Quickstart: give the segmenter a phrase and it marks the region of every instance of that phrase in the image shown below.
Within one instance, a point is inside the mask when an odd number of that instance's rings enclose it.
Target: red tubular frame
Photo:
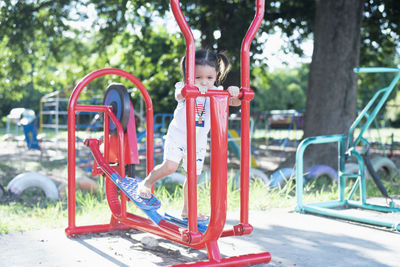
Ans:
[[[256,0],[256,14],[242,42],[241,51],[241,90],[243,93],[241,104],[241,169],[240,173],[241,181],[241,213],[240,220],[242,225],[240,226],[246,234],[252,231],[252,227],[248,223],[248,213],[249,191],[249,174],[250,168],[249,164],[250,142],[250,102],[254,97],[254,93],[250,88],[250,46],[252,41],[260,26],[263,19],[265,7],[265,0]]]
[[[265,0],[257,0],[257,10],[256,15],[242,43],[241,56],[241,90],[239,95],[242,100],[241,199],[241,210],[240,223],[232,228],[224,231],[227,206],[227,157],[228,105],[229,93],[225,91],[210,90],[203,96],[210,97],[211,115],[211,211],[210,222],[206,232],[202,235],[197,228],[197,194],[196,161],[195,154],[196,150],[195,119],[195,98],[201,94],[194,85],[195,49],[195,42],[191,31],[180,8],[179,0],[171,0],[171,8],[186,41],[186,84],[182,91],[186,101],[188,164],[188,171],[187,175],[189,196],[188,216],[189,218],[188,229],[184,229],[162,219],[157,225],[149,219],[126,212],[127,196],[122,193],[119,201],[119,193],[116,186],[111,179],[106,179],[106,193],[109,206],[112,213],[110,223],[106,224],[83,226],[76,226],[75,217],[76,207],[75,186],[75,116],[77,111],[104,112],[104,155],[99,151],[100,141],[91,139],[84,142],[90,147],[97,164],[93,170],[94,174],[102,173],[109,177],[116,172],[125,177],[125,156],[124,133],[121,125],[109,107],[101,106],[77,105],[77,101],[81,92],[92,80],[105,75],[117,75],[125,78],[132,82],[140,91],[145,101],[146,107],[147,141],[147,174],[153,169],[153,107],[149,94],[141,82],[131,74],[119,69],[102,69],[91,73],[82,79],[75,88],[70,98],[68,112],[68,226],[65,231],[68,236],[85,233],[134,228],[158,235],[193,248],[207,248],[209,261],[193,263],[197,266],[239,266],[252,264],[267,263],[272,259],[268,252],[225,258],[221,257],[217,242],[219,237],[234,236],[242,235],[251,233],[253,228],[248,222],[249,174],[249,136],[250,102],[254,95],[250,87],[249,51],[251,43],[261,23],[264,12]],[[121,167],[117,170],[109,165],[109,122],[110,118],[117,127],[118,141],[118,162]]]
[[[227,93],[209,91],[204,96],[210,96],[211,112],[211,214],[209,228],[201,240],[205,240],[210,261],[206,263],[222,263],[216,240],[221,236],[250,234],[253,228],[248,222],[249,176],[249,154],[250,102],[255,93],[250,89],[250,45],[263,19],[265,6],[265,0],[256,0],[257,9],[255,17],[242,43],[241,52],[241,95],[242,100],[241,131],[241,209],[240,224],[235,226],[230,230],[223,231],[226,217],[226,192],[227,164],[227,126],[228,116]],[[188,161],[188,171],[187,175],[189,199],[188,211],[189,221],[189,234],[198,237],[197,224],[197,193],[195,152],[196,152],[195,118],[194,107],[196,97],[200,95],[194,84],[195,54],[195,42],[191,31],[180,8],[179,0],[171,0],[171,8],[175,18],[184,36],[186,43],[186,83],[182,93],[186,100],[187,137]],[[249,264],[248,260],[240,261],[250,255],[244,255],[232,260],[229,264],[241,265],[245,262]],[[269,262],[271,258],[269,253],[265,253],[261,262]],[[211,226],[217,236],[208,235]],[[254,255],[248,258],[258,257]],[[222,231],[217,234],[218,229]]]
[[[108,155],[109,148],[108,139],[108,130],[109,116],[117,127],[119,143],[119,153],[120,165],[124,167],[124,141],[122,127],[114,115],[109,108],[102,106],[80,105],[76,104],[82,91],[90,82],[99,77],[107,75],[117,75],[125,78],[132,82],[140,91],[145,101],[146,107],[147,141],[147,159],[153,159],[153,108],[151,99],[145,87],[136,77],[129,73],[119,69],[107,68],[92,72],[83,78],[76,86],[69,100],[68,113],[68,227],[65,229],[67,236],[91,232],[100,232],[114,230],[131,228],[125,225],[120,225],[112,216],[110,224],[93,225],[76,227],[76,194],[75,196],[76,185],[75,181],[76,175],[75,171],[76,165],[76,159],[75,126],[76,128],[75,116],[77,111],[98,112],[104,112],[104,123],[105,141],[104,145],[105,155]],[[121,195],[122,214],[126,214],[126,203],[127,199],[125,195]],[[153,160],[147,160],[147,173],[153,169]],[[120,175],[125,177],[125,168],[120,168]],[[106,182],[106,189],[110,190],[109,182]],[[110,202],[116,202],[114,200]]]

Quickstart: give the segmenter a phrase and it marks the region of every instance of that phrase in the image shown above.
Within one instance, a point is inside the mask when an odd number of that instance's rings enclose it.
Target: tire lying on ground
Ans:
[[[85,191],[92,193],[94,193],[98,191],[98,183],[94,180],[84,176],[80,178],[76,178],[76,182],[75,187],[76,185],[76,190],[80,190]],[[59,198],[61,199],[65,199],[67,196],[67,184],[63,182],[59,185],[58,190]]]
[[[386,157],[382,157],[378,156],[380,157],[375,157],[371,159],[371,163],[373,167],[376,172],[384,172],[385,177],[393,178],[398,176],[399,175],[399,171],[397,167],[393,161]],[[346,173],[350,173],[354,174],[358,173],[359,169],[359,167],[357,163],[346,163],[345,165],[345,169]],[[368,170],[365,165],[366,177],[368,179],[372,178]]]
[[[5,195],[5,191],[2,185],[0,185],[0,199]]]
[[[359,168],[358,164],[354,163],[346,163],[345,166],[345,172],[351,174],[357,174],[359,172]]]
[[[96,181],[87,177],[81,177],[76,179],[76,187],[81,190],[86,191],[93,193],[97,192],[98,188],[98,185]]]
[[[54,182],[48,177],[44,175],[38,173],[32,172],[27,172],[18,175],[11,180],[7,186],[7,189],[10,193],[18,195],[28,188],[33,187],[37,187],[41,189],[45,194],[47,198],[58,200],[59,195],[58,194],[58,190]]]
[[[276,187],[281,186],[279,187],[283,187],[289,180],[294,179],[295,179],[296,175],[296,171],[292,168],[281,168],[283,169],[279,169],[274,172],[269,179],[269,186]]]
[[[374,169],[382,179],[386,180],[388,180],[384,178],[388,178],[390,181],[394,178],[398,178],[399,172],[397,168],[397,167],[393,161],[386,157],[375,157],[371,159],[371,163]],[[370,174],[368,172],[368,178],[371,178]],[[379,175],[383,172],[385,174],[381,175]]]
[[[306,180],[315,179],[319,179],[323,177],[327,177],[330,181],[332,183],[338,180],[338,174],[336,170],[335,170],[331,167],[327,165],[315,165],[306,171],[306,172],[305,176]]]
[[[264,184],[268,184],[269,180],[268,176],[262,171],[258,169],[254,168],[250,168],[249,173],[249,177],[250,183],[255,182],[253,181],[257,180],[261,181]],[[230,177],[233,177],[232,182],[232,187],[235,189],[240,189],[240,171],[230,170],[227,175],[228,180],[228,182]],[[199,176],[198,180],[198,184],[207,183],[205,182],[210,182],[210,177],[211,175],[210,170],[204,172]]]
[[[269,182],[269,178],[264,172],[259,169],[254,168],[250,168],[249,175],[249,179],[250,183],[252,183],[257,180],[261,181],[264,184],[268,184]],[[235,176],[234,175],[233,181],[236,185],[236,189],[240,189],[240,171],[238,171]]]

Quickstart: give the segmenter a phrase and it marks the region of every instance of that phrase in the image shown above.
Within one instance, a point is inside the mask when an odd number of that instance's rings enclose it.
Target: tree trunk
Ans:
[[[360,46],[360,33],[364,0],[317,0],[316,17],[314,35],[314,47],[309,79],[304,126],[304,138],[312,136],[339,134],[346,134],[356,115],[357,78],[352,69],[358,66]],[[337,143],[329,145],[313,145],[308,148],[305,158],[305,165],[324,164],[337,168]]]

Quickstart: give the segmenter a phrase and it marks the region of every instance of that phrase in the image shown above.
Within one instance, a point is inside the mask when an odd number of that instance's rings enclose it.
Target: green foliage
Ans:
[[[301,110],[305,108],[306,93],[308,73],[308,65],[304,65],[298,68],[289,70],[280,69],[270,73],[266,72],[265,69],[258,67],[254,68],[253,72],[255,77],[253,82],[256,89],[256,96],[255,100],[257,108],[257,111],[261,111],[277,109],[294,109]]]
[[[400,22],[400,2],[396,0],[374,0],[372,1],[365,1],[364,12],[364,16],[362,28],[362,42],[360,57],[360,65],[365,66],[379,66],[392,67],[394,62],[395,49],[398,48],[398,42],[400,34],[400,29],[398,26]]]
[[[33,109],[39,112],[39,100],[44,94],[57,90],[63,90],[68,98],[72,88],[80,79],[92,71],[106,67],[112,67],[124,69],[138,77],[148,89],[153,100],[155,112],[171,112],[175,106],[172,87],[175,82],[181,79],[178,63],[185,52],[184,41],[181,34],[176,34],[156,24],[170,12],[169,1],[119,0],[80,1],[72,0],[60,0],[17,1],[5,0],[0,3],[0,104],[0,118],[7,114],[11,108],[19,106]],[[260,36],[271,33],[279,29],[288,37],[291,45],[286,52],[302,53],[300,46],[303,40],[310,37],[314,26],[316,1],[312,0],[302,1],[288,0],[290,1],[266,1],[265,19],[261,26],[261,33],[257,35],[251,46],[251,62],[256,62],[258,67],[254,67],[252,73],[254,79],[251,84],[257,92],[258,110],[273,109],[304,109],[306,82],[308,78],[308,66],[293,70],[268,73],[266,66],[267,61],[260,56],[265,48]],[[197,45],[225,52],[232,59],[233,68],[225,84],[238,84],[240,43],[254,16],[254,0],[194,1],[181,0],[181,4],[184,14],[188,18],[190,27],[200,33]],[[365,2],[365,13],[362,31],[362,45],[360,66],[392,66],[399,62],[395,52],[399,37],[399,2],[395,0],[386,1],[374,0]],[[365,76],[360,78],[359,105],[363,106],[383,81]],[[131,87],[125,80],[106,77],[94,81],[89,86],[90,90],[81,97],[89,99],[102,94],[109,81],[120,81]],[[134,96],[135,104],[140,101],[137,92]],[[95,10],[95,15],[90,15],[88,9]],[[91,23],[90,27],[84,27],[83,23]]]
[[[388,101],[386,107],[386,115],[387,119],[391,124],[393,126],[399,127],[400,125],[400,104],[399,106],[400,100],[400,93],[397,91],[394,98],[393,99]]]
[[[66,39],[63,35],[68,28],[63,21],[68,15],[68,6],[70,1],[66,0],[58,1],[13,1],[5,0],[0,5],[0,63],[1,67],[0,76],[0,82],[2,85],[0,91],[0,102],[7,104],[1,106],[0,116],[9,111],[10,107],[15,105],[15,102],[25,98],[30,100],[21,103],[30,107],[34,102],[38,107],[38,100],[42,94],[53,90],[54,81],[49,76],[53,71],[51,68],[53,60],[59,62],[63,59],[62,54]]]

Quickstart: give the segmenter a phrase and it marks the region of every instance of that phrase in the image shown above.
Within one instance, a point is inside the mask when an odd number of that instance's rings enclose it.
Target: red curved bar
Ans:
[[[170,2],[172,11],[175,18],[180,28],[180,29],[184,36],[186,43],[186,71],[185,84],[193,86],[195,81],[194,77],[195,71],[194,65],[195,59],[195,43],[193,35],[191,30],[181,10],[179,0],[171,0]]]
[[[105,68],[93,72],[84,77],[76,86],[70,98],[68,108],[68,227],[66,230],[67,235],[75,234],[74,233],[76,226],[76,220],[75,216],[76,210],[76,199],[75,192],[76,188],[75,179],[76,154],[75,143],[75,112],[78,111],[83,110],[91,112],[103,112],[107,113],[107,109],[105,107],[95,106],[85,106],[77,105],[78,98],[82,91],[90,82],[99,77],[107,75],[115,75],[126,78],[134,84],[140,91],[144,99],[146,106],[147,140],[147,159],[153,159],[153,108],[151,99],[144,85],[133,75],[123,70],[112,68]],[[123,167],[124,159],[123,134],[122,127],[118,127],[119,123],[116,123],[120,148],[119,152],[120,163]],[[153,160],[147,160],[147,172],[150,172],[153,168],[154,163]],[[125,207],[124,207],[126,200],[122,196],[122,212],[125,213]],[[121,175],[125,176],[125,169],[121,167]],[[112,111],[110,115],[113,121],[116,119]],[[105,124],[108,126],[108,116],[105,116]],[[105,127],[105,136],[108,136],[108,127]],[[107,142],[105,142],[105,152],[108,152]],[[92,226],[94,230],[96,226]]]
[[[265,4],[265,0],[257,0],[256,5],[257,7],[255,16],[242,42],[241,51],[241,88],[247,91],[250,90],[250,46],[252,41],[260,26],[264,16]]]

